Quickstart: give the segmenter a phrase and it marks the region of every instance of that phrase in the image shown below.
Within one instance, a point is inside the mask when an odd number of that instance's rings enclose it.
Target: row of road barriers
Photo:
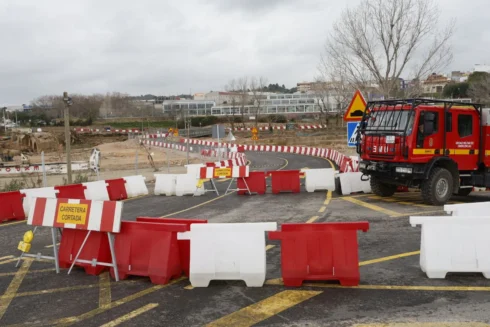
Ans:
[[[410,217],[410,224],[414,227],[421,224],[420,268],[430,278],[445,278],[448,273],[482,273],[485,278],[490,279],[490,240],[488,236],[490,232],[490,202],[482,202],[478,203],[454,204],[444,206],[444,210],[452,216],[442,216]]]
[[[357,286],[360,280],[357,235],[357,230],[368,231],[369,222],[289,223],[282,224],[279,232],[276,222],[258,223],[209,223],[205,220],[140,217],[134,222],[120,221],[123,202],[36,198],[29,213],[28,224],[36,227],[48,227],[52,229],[54,257],[22,253],[30,257],[55,260],[58,273],[60,268],[80,266],[89,274],[96,275],[109,268],[115,280],[126,278],[130,275],[147,276],[156,284],[164,284],[185,274],[195,287],[207,287],[212,280],[244,280],[247,286],[258,287],[263,285],[267,274],[266,245],[266,231],[269,240],[281,240],[281,272],[284,285],[297,287],[307,280],[337,280],[344,286]],[[486,203],[451,205],[444,208],[454,216],[409,217],[413,226],[422,225],[422,234],[420,248],[420,266],[429,278],[444,278],[448,272],[481,272],[485,278],[490,278],[490,242],[487,237],[490,230],[490,222],[485,212],[490,205]],[[57,227],[63,229],[59,251],[56,245],[54,231]],[[76,207],[78,218],[64,213],[69,206]],[[468,210],[472,212],[471,217],[463,213]]]
[[[104,201],[105,200],[121,200],[149,194],[145,181],[145,177],[141,175],[135,175],[114,179],[88,182],[84,183],[58,186],[28,189],[24,189],[12,192],[0,192],[0,222],[11,220],[24,220],[28,215],[34,199],[38,197],[49,198],[68,198],[73,199],[96,200]]]
[[[283,224],[278,232],[276,222],[246,223],[210,223],[206,220],[192,219],[138,217],[136,221],[120,221],[124,202],[112,201],[92,201],[88,200],[36,198],[29,213],[28,224],[40,228],[50,228],[53,236],[53,257],[30,254],[24,249],[22,256],[53,260],[58,274],[60,268],[69,268],[68,275],[75,266],[83,268],[87,274],[97,275],[109,269],[112,277],[117,281],[132,275],[149,277],[153,284],[165,284],[183,275],[187,276],[194,287],[208,287],[211,280],[243,280],[248,287],[263,287],[267,273],[266,246],[266,231],[270,240],[281,240],[281,273],[286,286],[301,286],[305,280],[338,280],[343,286],[357,286],[360,280],[357,235],[358,229],[366,232],[369,228],[368,222],[352,222]],[[55,229],[63,229],[59,249],[55,241]]]

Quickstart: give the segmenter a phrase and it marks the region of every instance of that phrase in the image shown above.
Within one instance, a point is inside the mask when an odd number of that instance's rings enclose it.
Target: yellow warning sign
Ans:
[[[196,186],[198,188],[202,188],[204,181],[203,179],[199,179]]]
[[[175,136],[179,136],[179,131],[180,130],[176,129],[173,131],[173,135]]]
[[[80,204],[60,203],[59,208],[57,213],[56,222],[63,224],[68,224],[85,225],[86,219],[88,208],[88,204]]]
[[[351,101],[349,106],[346,111],[344,115],[344,121],[360,121],[362,118],[363,114],[366,109],[366,102],[360,91],[361,90],[357,90],[354,95]]]
[[[258,136],[255,134],[253,134],[251,139],[254,141],[257,141],[258,140]]]
[[[253,127],[251,131],[252,134],[257,134],[258,132],[257,128],[255,127]]]
[[[231,176],[231,168],[216,168],[214,171],[214,177],[226,177]]]

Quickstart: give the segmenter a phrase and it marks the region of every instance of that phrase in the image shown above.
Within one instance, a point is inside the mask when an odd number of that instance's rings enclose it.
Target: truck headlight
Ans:
[[[412,174],[412,168],[402,167],[396,167],[396,172],[399,173]]]

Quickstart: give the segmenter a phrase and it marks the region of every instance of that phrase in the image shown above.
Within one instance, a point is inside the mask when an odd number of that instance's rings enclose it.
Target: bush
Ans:
[[[191,122],[192,126],[196,127],[201,126],[206,126],[213,125],[219,122],[219,121],[218,117],[214,116],[204,116],[202,117],[193,117],[191,118]],[[179,120],[178,125],[182,122],[182,126],[184,126],[183,121],[180,121]]]
[[[262,123],[266,123],[269,122],[269,118],[265,116],[260,116],[258,120],[258,122]]]

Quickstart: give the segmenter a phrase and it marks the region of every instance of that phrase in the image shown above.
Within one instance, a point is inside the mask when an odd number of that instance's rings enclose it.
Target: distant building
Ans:
[[[490,73],[490,65],[482,64],[475,64],[473,70],[473,72],[485,72]]]
[[[451,79],[443,75],[438,75],[440,74],[433,73],[424,81],[423,82],[423,89],[424,93],[442,93],[443,90],[446,85],[451,82]]]
[[[205,93],[195,93],[193,96],[193,100],[205,100]]]
[[[453,71],[451,73],[451,80],[458,83],[465,82],[467,81],[470,74],[469,72]]]
[[[227,92],[211,92],[205,95],[208,98],[216,97],[220,102],[209,100],[165,100],[163,103],[163,113],[178,118],[190,116],[202,116],[211,115],[215,116],[240,115],[242,108],[244,116],[249,117],[255,115],[258,107],[261,115],[273,114],[290,115],[317,114],[320,112],[320,99],[313,94],[296,93],[292,94],[261,94],[261,98],[259,102],[253,101],[249,102],[245,105],[241,105],[239,97],[234,106],[227,96],[232,96]],[[332,113],[344,110],[337,102],[333,94],[327,99],[321,99],[328,104],[327,111]]]
[[[217,104],[228,104],[233,102],[233,98],[235,101],[239,101],[237,99],[241,96],[240,93],[236,92],[223,92],[215,91],[213,92],[209,92],[204,95],[204,99],[208,101],[212,101],[216,103]]]

